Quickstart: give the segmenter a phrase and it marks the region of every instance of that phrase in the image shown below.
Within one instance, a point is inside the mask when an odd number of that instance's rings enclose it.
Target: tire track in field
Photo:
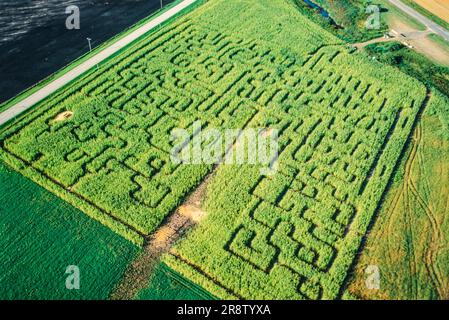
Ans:
[[[442,233],[437,221],[436,220],[433,212],[428,205],[427,205],[414,187],[411,187],[413,193],[418,203],[425,212],[428,219],[431,225],[432,231],[430,242],[426,248],[425,259],[425,267],[427,272],[431,278],[435,288],[437,291],[440,298],[448,297],[444,290],[444,277],[440,272],[436,265],[436,259],[439,251],[442,247]]]
[[[424,211],[431,226],[432,232],[430,242],[426,248],[424,257],[426,270],[430,277],[434,286],[437,291],[440,298],[444,298],[446,295],[444,288],[444,279],[441,273],[436,266],[436,257],[439,251],[442,247],[442,231],[439,225],[434,212],[425,199],[420,194],[411,176],[409,176],[407,180],[407,184],[419,205]],[[418,124],[416,132],[416,149],[415,153],[418,153],[418,149],[422,141],[422,134],[423,130],[421,124]],[[422,170],[422,164],[420,165],[418,158],[418,166],[419,170]],[[414,157],[412,165],[415,161]]]
[[[408,198],[406,184],[403,180],[400,189],[395,194],[386,211],[388,218],[387,227],[383,229],[381,236],[387,239],[387,253],[390,263],[393,263],[396,259],[393,254],[397,252],[397,244],[394,238],[390,236],[396,232],[397,221],[393,217],[399,204],[402,203],[405,209]],[[411,290],[409,293],[410,296],[416,297],[415,288],[418,286],[413,282],[413,278],[411,275],[416,272],[416,259],[414,255],[413,243],[410,243],[411,249],[408,249],[406,254],[408,258],[407,262],[409,269],[408,286]],[[403,215],[407,223],[407,232],[412,233],[410,226],[410,217],[407,210],[405,210]],[[407,157],[405,164],[408,165],[411,153]],[[404,175],[404,181],[407,177],[406,173]]]
[[[393,183],[394,176],[398,171],[402,164],[402,160],[406,155],[413,137],[415,130],[421,119],[421,117],[429,102],[432,95],[431,89],[426,86],[426,94],[413,121],[413,123],[406,140],[400,152],[400,155],[394,165],[386,187],[383,191],[377,207],[375,211],[367,232],[367,235],[373,227],[379,214],[386,202],[386,194],[391,191],[391,187]],[[411,156],[410,154],[406,160],[406,168],[408,167],[408,175],[407,173],[407,169],[404,175],[402,191],[399,191],[398,199],[393,207],[397,206],[397,202],[399,201],[401,193],[403,194],[407,192],[407,188],[405,182],[405,177],[410,176],[411,166],[408,163]],[[355,257],[351,267],[348,270],[348,275],[354,272],[354,267],[358,264],[360,255]],[[348,287],[349,276],[347,276],[340,292],[340,299],[342,294]],[[416,269],[416,259],[413,248],[410,253],[413,255],[413,266],[410,262],[410,271],[414,268]],[[359,253],[363,251],[366,246],[366,242],[364,240],[359,247]],[[409,229],[411,233],[411,223],[408,223]],[[417,288],[417,281],[415,281],[415,285]],[[413,246],[413,242],[409,244]],[[414,277],[409,277],[413,280]],[[410,214],[408,217],[410,221]],[[404,202],[405,200],[405,194],[404,196]]]
[[[386,210],[388,215],[388,224],[387,228],[383,233],[387,232],[387,245],[388,250],[387,252],[390,262],[395,260],[392,253],[397,251],[395,240],[388,236],[388,234],[394,234],[396,231],[396,221],[392,217],[396,209],[401,202],[403,204],[404,216],[406,223],[406,227],[407,231],[410,235],[411,242],[409,244],[407,251],[410,276],[408,278],[411,290],[410,295],[416,299],[418,295],[417,289],[418,287],[417,280],[411,275],[416,274],[417,268],[417,259],[415,253],[413,239],[415,239],[412,227],[412,220],[410,206],[411,202],[408,182],[411,178],[411,173],[417,153],[417,145],[420,144],[416,140],[416,130],[414,134],[415,141],[412,141],[412,147],[405,162],[404,176],[401,188],[396,193],[389,206]]]
[[[409,257],[409,278],[411,291],[410,295],[416,299],[418,295],[418,284],[416,279],[413,275],[417,274],[417,258],[415,252],[415,248],[413,240],[415,239],[412,227],[412,220],[410,206],[411,201],[408,182],[411,178],[411,173],[417,152],[417,140],[412,141],[412,148],[407,158],[405,166],[404,179],[402,185],[402,187],[398,193],[398,197],[394,205],[392,214],[402,198],[404,208],[407,231],[410,235],[411,240],[408,246],[407,253]],[[392,229],[394,234],[395,226],[394,221],[392,218],[389,227],[389,234]],[[392,252],[396,250],[395,246],[389,245],[389,253],[390,257],[392,256]],[[390,250],[391,246],[395,250]]]
[[[386,211],[388,219],[387,224],[387,228],[382,228],[381,231],[381,236],[383,236],[387,237],[387,244],[388,250],[387,252],[391,261],[393,260],[392,253],[393,250],[390,250],[392,246],[391,245],[390,237],[387,235],[391,234],[391,230],[394,230],[394,226],[395,222],[392,218],[392,216],[401,200],[402,199],[403,201],[404,187],[404,182],[401,183],[401,188],[395,192],[393,199],[389,202],[389,206],[386,209]],[[409,158],[409,156],[406,161],[407,162]]]
[[[390,237],[391,234],[395,234],[396,230],[396,225],[397,221],[393,217],[394,214],[399,204],[402,203],[405,209],[409,199],[408,195],[405,181],[403,181],[401,187],[395,194],[389,206],[386,210],[388,218],[387,227],[383,229],[381,236],[386,237],[387,241],[387,250],[386,254],[388,255],[389,261],[391,263],[396,260],[393,253],[397,252],[397,244],[394,238]],[[410,276],[416,272],[416,259],[414,255],[413,244],[414,243],[410,243],[411,249],[407,249],[406,253],[408,258],[407,262],[409,269],[409,277],[407,278],[409,282],[409,287],[411,291],[409,293],[410,296],[416,297],[415,289],[417,284],[413,282],[413,278],[414,277]],[[407,231],[412,235],[412,231],[410,227],[411,219],[408,213],[408,210],[404,210],[404,218],[407,224]],[[407,164],[409,159],[407,158]]]
[[[424,165],[425,161],[424,156],[424,152],[420,152],[418,153],[419,159],[419,164],[420,172],[423,173],[419,175],[420,182],[420,186],[422,186],[423,192],[427,199],[430,199],[432,193],[431,190],[429,177],[431,177],[431,171],[430,174],[426,174],[427,170],[426,171],[426,166]],[[425,135],[424,132],[424,128],[422,128],[422,140],[426,140],[424,138]],[[420,144],[420,149],[424,148],[423,147],[423,143]]]
[[[404,181],[404,187],[406,195],[406,204],[404,208],[407,218],[407,224],[410,236],[410,248],[411,254],[413,258],[413,267],[410,274],[410,279],[413,283],[413,295],[414,299],[418,299],[419,295],[419,288],[418,281],[416,276],[418,272],[419,259],[417,257],[415,244],[416,236],[414,232],[412,227],[414,222],[412,215],[416,197],[410,187],[410,182],[413,178],[412,175],[412,171],[414,167],[415,162],[419,153],[418,150],[421,143],[421,129],[422,127],[421,122],[418,122],[414,132],[414,137],[413,146],[407,163],[406,170],[406,175]]]
[[[395,228],[395,221],[391,217],[402,199],[404,206],[407,228],[412,240],[409,244],[409,249],[408,251],[410,258],[409,266],[411,275],[416,274],[418,263],[414,248],[413,240],[416,239],[411,228],[413,221],[413,204],[417,204],[423,209],[430,224],[432,231],[430,242],[425,251],[424,260],[424,266],[431,279],[432,283],[440,298],[447,298],[449,295],[444,285],[444,277],[436,264],[436,258],[439,251],[443,246],[443,234],[435,215],[431,207],[427,203],[424,196],[419,193],[413,180],[412,171],[416,164],[421,172],[425,171],[423,154],[420,151],[423,141],[423,131],[422,124],[418,123],[417,127],[414,133],[414,140],[412,149],[406,161],[404,176],[404,181],[401,189],[396,192],[387,210],[389,218],[388,223],[388,233],[393,233]],[[418,284],[414,277],[410,277],[411,285],[411,296],[418,299]],[[390,261],[394,261],[392,252],[396,250],[391,238],[386,235],[388,240],[388,254]],[[444,177],[444,167],[440,163],[440,174]],[[430,187],[428,181],[425,181],[427,190],[430,197]],[[446,206],[446,210],[449,206],[449,197]],[[423,174],[419,178],[425,178]]]

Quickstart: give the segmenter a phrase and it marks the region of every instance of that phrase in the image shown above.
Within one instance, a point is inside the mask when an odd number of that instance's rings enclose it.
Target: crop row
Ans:
[[[279,168],[273,176],[262,176],[256,165],[221,165],[208,189],[206,204],[207,218],[165,258],[170,267],[210,290],[217,297],[268,298],[336,298],[370,223],[419,110],[425,98],[425,87],[393,69],[385,69],[340,45],[334,38],[299,14],[290,1],[217,1],[210,2],[165,30],[143,39],[97,71],[91,73],[1,131],[1,157],[17,169],[134,242],[141,243],[143,238],[151,234],[212,169],[212,165],[179,164],[171,162],[172,130],[181,127],[194,134],[193,124],[199,120],[205,128],[231,129],[248,128],[278,129],[279,134]],[[70,118],[61,120],[57,117],[66,110],[74,113]]]
[[[176,128],[184,128],[192,132],[192,123],[200,120],[203,127],[240,129],[259,111],[264,103],[276,103],[275,91],[283,90],[283,84],[276,85],[277,78],[270,74],[263,74],[265,64],[278,65],[287,74],[288,68],[302,58],[288,51],[282,52],[264,49],[263,42],[228,36],[203,25],[204,15],[197,13],[195,25],[190,14],[164,30],[143,39],[104,65],[45,101],[3,131],[1,135],[2,157],[9,163],[52,191],[135,242],[142,243],[142,237],[151,234],[164,218],[176,208],[190,191],[194,189],[211,169],[210,165],[180,166],[169,161],[172,148],[171,131]],[[64,112],[70,112],[71,117],[60,121],[57,116]],[[253,93],[251,97],[245,98],[244,88],[250,88]],[[254,67],[260,68],[261,72],[253,75]],[[315,42],[309,41],[311,51]],[[274,94],[263,95],[263,90]]]

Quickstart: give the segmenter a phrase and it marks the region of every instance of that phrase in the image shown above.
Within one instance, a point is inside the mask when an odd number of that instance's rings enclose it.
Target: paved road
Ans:
[[[436,34],[440,35],[442,37],[446,40],[449,41],[449,31],[421,14],[412,8],[405,4],[399,0],[389,0],[389,2],[397,7],[402,11],[419,21],[419,22],[423,24],[429,29]]]
[[[48,84],[20,102],[19,102],[0,114],[0,126],[18,115],[65,85],[88,70],[115,53],[130,43],[165,21],[169,19],[198,0],[185,0],[142,26],[128,35],[114,43],[89,59],[57,79]]]

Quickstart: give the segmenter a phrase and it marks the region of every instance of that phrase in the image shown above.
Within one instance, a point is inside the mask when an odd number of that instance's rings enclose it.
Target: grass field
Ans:
[[[437,64],[433,61],[408,48],[400,43],[396,42],[390,42],[386,43],[376,43],[368,45],[365,50],[370,57],[375,57],[378,61],[397,68],[407,74],[421,81],[429,87],[433,87],[439,90],[449,96],[449,67]]]
[[[449,183],[448,169],[449,163],[449,99],[435,91],[424,114],[415,132],[406,157],[396,175],[395,181],[380,211],[378,220],[369,236],[368,241],[359,261],[350,289],[353,294],[362,298],[371,299],[449,299],[449,280],[446,276],[449,272],[449,235],[448,231]],[[378,265],[381,277],[380,290],[367,290],[364,284],[366,277],[364,270],[369,265]]]
[[[99,223],[93,220],[19,174],[0,164],[0,193],[1,197],[0,208],[0,260],[0,299],[106,299],[117,281],[119,280],[127,265],[134,257],[138,248]],[[80,290],[67,290],[65,284],[68,276],[65,272],[68,265],[77,265],[80,271]]]
[[[293,0],[217,0],[208,2],[193,12],[141,40],[101,66],[0,130],[0,158],[18,171],[139,246],[153,233],[214,168],[212,164],[176,164],[170,160],[172,128],[185,128],[194,136],[193,123],[200,120],[204,129],[270,128],[279,130],[279,170],[272,176],[262,176],[257,165],[220,165],[213,174],[207,189],[204,210],[208,216],[162,259],[177,277],[185,277],[218,298],[289,299],[329,299],[342,297],[349,274],[365,237],[374,219],[420,113],[429,102],[428,92],[421,82],[349,48],[343,42],[302,15]],[[143,292],[141,298],[166,297],[169,293],[157,289]],[[161,275],[160,269],[150,281],[150,289]]]
[[[153,273],[148,286],[146,289],[139,293],[138,299],[143,300],[213,300],[214,297],[190,281],[186,279],[169,268],[165,264],[161,263],[155,269]]]

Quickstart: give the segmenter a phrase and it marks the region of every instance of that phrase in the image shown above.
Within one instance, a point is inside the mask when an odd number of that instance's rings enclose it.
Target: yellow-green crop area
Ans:
[[[93,72],[85,76],[3,128],[0,133],[0,156],[7,164],[137,245],[141,245],[202,181],[215,168],[211,165],[180,164],[170,161],[172,147],[171,130],[183,127],[193,134],[193,123],[200,120],[204,129],[272,128],[279,131],[279,168],[273,176],[263,176],[256,165],[218,165],[208,186],[204,209],[208,215],[162,258],[165,264],[218,298],[289,299],[329,299],[341,297],[351,268],[372,222],[419,114],[428,102],[426,88],[418,81],[392,68],[384,66],[348,49],[341,41],[300,14],[292,0],[216,0],[210,1],[155,33],[149,35]],[[61,120],[59,115],[67,110],[74,114]]]

